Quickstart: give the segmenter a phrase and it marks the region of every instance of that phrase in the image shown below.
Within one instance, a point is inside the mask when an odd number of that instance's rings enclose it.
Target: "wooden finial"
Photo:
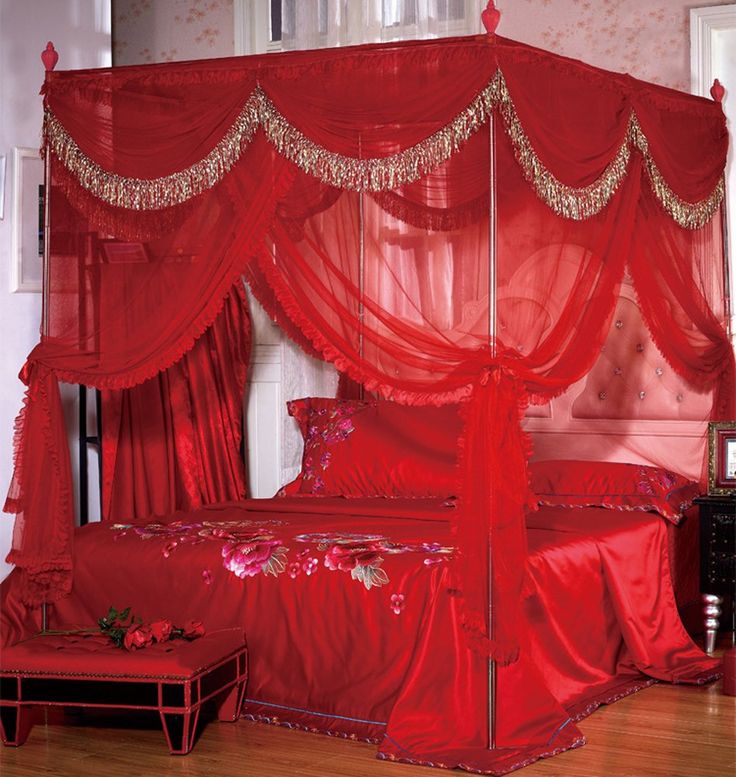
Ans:
[[[494,0],[489,0],[489,1],[486,7],[481,13],[481,20],[489,36],[490,35],[494,35],[500,20],[500,11],[496,8]]]
[[[50,40],[46,45],[45,49],[41,54],[41,58],[46,71],[52,71],[58,62],[59,56],[58,52],[55,49],[53,44]]]
[[[721,103],[725,94],[725,90],[723,86],[716,77],[710,90],[711,95],[715,102]]]

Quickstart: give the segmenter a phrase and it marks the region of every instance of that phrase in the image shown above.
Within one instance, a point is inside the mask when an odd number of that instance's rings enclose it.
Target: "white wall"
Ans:
[[[0,501],[4,501],[12,470],[12,446],[13,422],[21,406],[23,387],[17,376],[27,354],[37,342],[39,333],[41,297],[39,293],[10,293],[11,243],[11,226],[13,218],[12,151],[14,146],[39,147],[43,105],[38,92],[45,76],[39,55],[48,40],[52,40],[61,56],[56,69],[74,69],[110,65],[111,39],[110,0],[0,0],[0,154],[7,157],[4,218],[0,222]],[[0,577],[4,577],[9,569],[4,560],[10,545],[13,517],[0,513]]]

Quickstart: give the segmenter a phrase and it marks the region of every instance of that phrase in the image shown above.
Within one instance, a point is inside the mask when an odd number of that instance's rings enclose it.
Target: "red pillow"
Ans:
[[[305,441],[301,473],[297,479],[283,488],[281,494],[305,494],[354,497],[376,496],[399,497],[448,497],[456,493],[457,442],[462,426],[457,406],[405,406],[386,401],[372,400],[342,400],[315,398],[305,398],[287,403],[288,411],[297,421]]]
[[[569,460],[536,461],[530,465],[532,489],[539,498],[539,504],[575,507],[599,506],[611,509],[654,511],[676,524],[682,519],[684,511],[692,505],[692,501],[701,491],[698,484],[680,475],[660,468],[642,465],[612,462]]]

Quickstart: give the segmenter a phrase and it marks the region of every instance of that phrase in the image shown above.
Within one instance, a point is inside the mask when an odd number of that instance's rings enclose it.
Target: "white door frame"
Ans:
[[[728,239],[727,250],[727,269],[730,286],[729,292],[731,317],[730,328],[733,340],[736,336],[736,164],[734,160],[734,141],[736,126],[736,56],[733,45],[729,54],[723,40],[728,35],[732,40],[736,39],[736,3],[690,9],[691,51],[691,92],[709,99],[714,78],[718,78],[726,90],[724,106],[731,139],[726,170],[726,219]]]

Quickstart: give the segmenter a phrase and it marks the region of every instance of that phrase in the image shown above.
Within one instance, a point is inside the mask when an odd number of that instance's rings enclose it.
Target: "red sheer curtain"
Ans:
[[[724,378],[725,333],[712,289],[690,294],[689,281],[721,252],[711,224],[720,202],[727,138],[719,105],[608,73],[499,38],[482,37],[139,68],[48,75],[46,135],[52,152],[53,218],[43,341],[28,359],[29,404],[18,426],[16,476],[7,506],[19,512],[13,560],[29,569],[51,563],[42,543],[49,524],[69,521],[63,434],[52,398],[57,378],[108,389],[130,388],[174,364],[213,321],[234,281],[245,270],[255,294],[294,339],[379,395],[413,403],[465,402],[457,572],[469,637],[480,650],[503,661],[514,660],[520,642],[513,614],[525,557],[523,517],[527,502],[526,442],[518,420],[527,401],[542,401],[586,373],[602,344],[626,262],[630,263],[651,329],[669,339],[663,298],[686,334],[661,347],[675,367],[708,390]],[[39,496],[32,484],[36,471],[53,468],[59,486]],[[58,574],[69,577],[69,528],[59,529]],[[648,279],[639,239],[658,257],[655,275]],[[488,602],[486,547],[491,539],[494,601]],[[51,584],[45,593],[52,599],[64,587]],[[46,456],[37,452],[40,439],[48,441]],[[672,250],[680,259],[667,269]]]
[[[199,507],[205,504],[243,499],[247,492],[242,451],[243,424],[243,400],[250,349],[251,330],[246,298],[242,285],[236,285],[218,317],[181,360],[156,376],[133,388],[102,391],[103,443],[103,520],[127,522]]]
[[[721,213],[699,230],[689,231],[675,229],[662,218],[650,192],[644,191],[636,221],[631,271],[644,319],[659,349],[673,368],[701,393],[715,390],[711,420],[728,420],[736,417],[736,396],[734,392],[734,352],[725,329],[725,296],[722,247],[723,241]]]

